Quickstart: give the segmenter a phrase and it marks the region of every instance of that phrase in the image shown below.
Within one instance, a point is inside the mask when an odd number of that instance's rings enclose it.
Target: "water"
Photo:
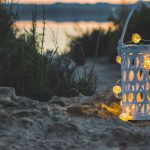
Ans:
[[[113,28],[113,23],[111,22],[103,22],[101,23],[92,21],[90,22],[62,22],[46,21],[46,31],[44,47],[46,49],[55,49],[56,46],[60,47],[59,48],[59,52],[61,53],[69,50],[69,47],[67,46],[69,42],[69,39],[67,35],[75,36],[79,36],[84,32],[88,31],[90,32],[94,29],[99,29],[100,27],[107,30],[107,29],[111,27]],[[31,21],[20,21],[16,22],[16,25],[20,31],[20,33],[26,32],[24,31],[26,30],[30,30],[32,23],[31,25]],[[38,21],[37,24],[37,31],[38,33],[42,33],[42,25],[43,25],[41,21]]]

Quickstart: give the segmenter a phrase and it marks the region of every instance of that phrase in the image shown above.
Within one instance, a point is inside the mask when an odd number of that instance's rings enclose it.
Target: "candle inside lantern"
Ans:
[[[144,68],[150,70],[150,56],[144,56]]]

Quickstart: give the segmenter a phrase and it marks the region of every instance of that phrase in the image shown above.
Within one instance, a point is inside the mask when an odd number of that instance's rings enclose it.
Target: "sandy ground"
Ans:
[[[101,93],[91,97],[86,97],[82,95],[76,97],[70,98],[54,97],[47,102],[40,102],[26,97],[22,97],[16,96],[13,88],[8,88],[0,87],[0,150],[150,150],[150,121],[130,122],[122,122],[118,117],[120,111],[119,100],[115,99],[111,92]],[[105,103],[115,111],[109,111],[101,106]]]

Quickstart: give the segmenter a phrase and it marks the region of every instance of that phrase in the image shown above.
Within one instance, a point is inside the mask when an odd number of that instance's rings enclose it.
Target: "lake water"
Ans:
[[[106,30],[111,27],[112,29],[113,27],[113,23],[111,22],[100,22],[102,23],[92,21],[90,22],[62,22],[46,21],[46,31],[44,48],[47,49],[55,49],[56,45],[59,47],[59,51],[60,53],[66,51],[70,50],[69,49],[68,45],[69,39],[67,35],[75,36],[79,36],[84,32],[88,31],[90,32],[94,29],[99,29],[100,27]],[[20,33],[25,32],[25,30],[30,30],[31,26],[31,21],[18,21],[16,24],[16,25],[20,31]],[[38,21],[37,24],[37,29],[38,33],[42,33],[42,27],[43,25],[41,21]]]

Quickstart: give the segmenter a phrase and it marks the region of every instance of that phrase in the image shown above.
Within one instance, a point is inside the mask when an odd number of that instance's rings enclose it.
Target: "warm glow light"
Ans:
[[[122,106],[122,101],[120,101],[120,106]]]
[[[118,117],[123,121],[128,121],[129,120],[128,115],[129,114],[123,113]]]
[[[150,56],[144,56],[144,68],[148,70],[150,70]]]
[[[127,121],[134,120],[134,117],[130,115],[127,113],[122,113],[119,117],[121,120],[126,122]]]
[[[101,104],[101,107],[105,109],[112,114],[116,115],[114,116],[119,116],[120,112],[120,110],[119,106],[114,103],[112,106],[108,106],[105,104]]]
[[[138,93],[137,96],[137,102],[143,102],[144,98],[143,100],[143,94],[142,93]]]
[[[125,103],[127,98],[125,93],[123,96],[123,100]]]
[[[116,61],[118,64],[122,64],[121,63],[122,58],[119,56],[116,57]]]
[[[133,93],[129,93],[128,99],[130,103],[131,102],[132,102],[134,98],[134,97]]]
[[[138,34],[136,33],[132,35],[132,42],[136,44],[140,43],[141,39],[141,36]]]
[[[125,112],[127,113],[123,113],[118,117],[123,121],[135,120],[134,119],[134,117],[132,116],[135,110],[135,106],[133,105],[132,104],[131,108],[128,106],[125,107]]]
[[[117,95],[120,93],[121,93],[121,87],[119,86],[114,86],[113,89],[113,93]]]
[[[132,71],[130,71],[129,76],[129,80],[132,81],[133,81],[134,77],[134,72]]]

